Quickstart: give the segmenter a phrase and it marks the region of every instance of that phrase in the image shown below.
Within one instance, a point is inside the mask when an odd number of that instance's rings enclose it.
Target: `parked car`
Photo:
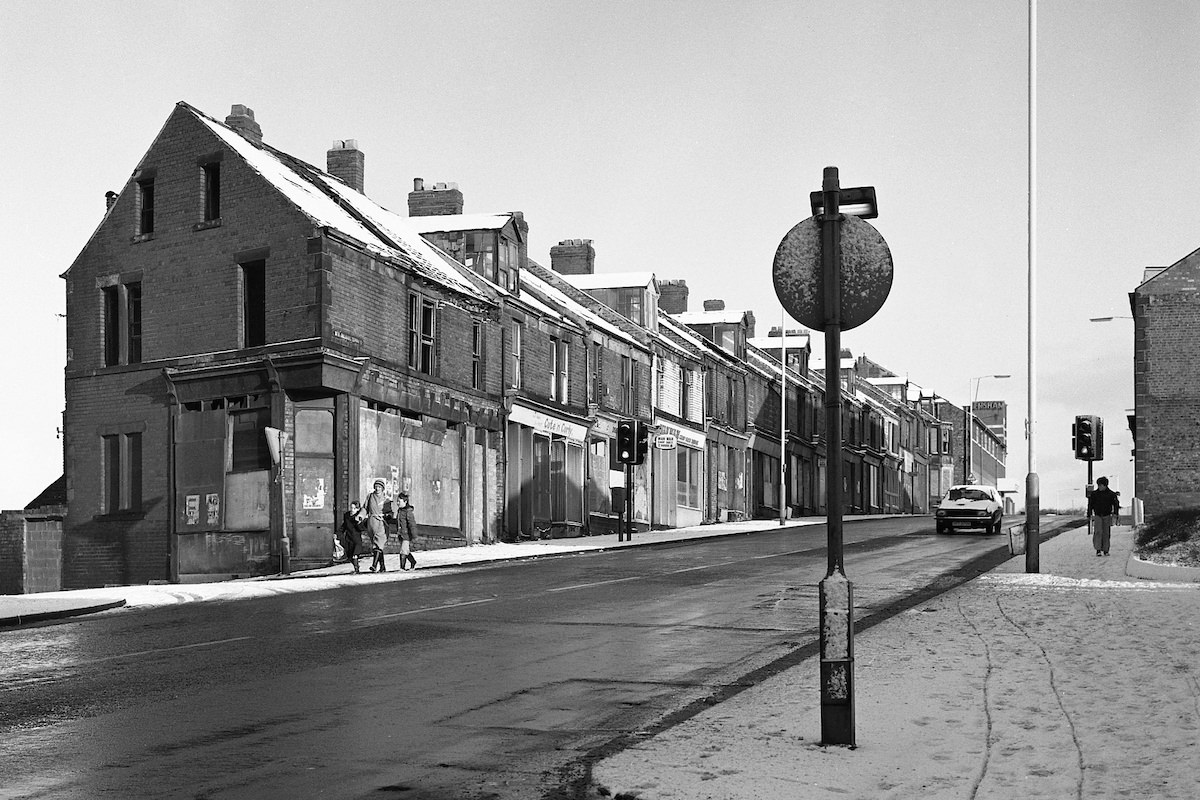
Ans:
[[[951,487],[942,499],[935,515],[937,534],[951,533],[956,528],[983,528],[986,532],[996,534],[1001,532],[1003,509],[1003,501],[995,487],[980,485],[957,485]]]

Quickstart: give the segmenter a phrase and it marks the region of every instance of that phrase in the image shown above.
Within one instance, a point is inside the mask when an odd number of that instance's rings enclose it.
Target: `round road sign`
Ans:
[[[841,233],[841,330],[849,330],[867,321],[877,313],[889,294],[893,277],[893,262],[887,243],[874,227],[860,218],[848,215],[843,218]],[[800,222],[785,235],[777,250],[774,261],[773,278],[777,296],[785,310],[800,323],[819,332],[825,329],[824,286],[820,222],[811,217]]]

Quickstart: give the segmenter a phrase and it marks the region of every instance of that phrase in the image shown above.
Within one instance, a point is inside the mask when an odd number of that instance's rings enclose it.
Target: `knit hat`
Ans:
[[[381,479],[376,479],[373,484],[373,488],[377,486],[377,487],[381,487],[386,488],[386,483]]]

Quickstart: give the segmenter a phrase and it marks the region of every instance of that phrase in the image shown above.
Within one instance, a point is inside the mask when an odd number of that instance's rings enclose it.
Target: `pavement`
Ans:
[[[818,658],[805,661],[638,742],[637,738],[593,764],[589,798],[616,800],[937,799],[1196,798],[1200,790],[1200,569],[1152,566],[1132,557],[1133,529],[1114,527],[1109,557],[1096,556],[1086,528],[1067,530],[1040,545],[1040,573],[1025,574],[1024,555],[858,634],[854,638],[854,746],[822,745]]]
[[[1133,529],[1116,527],[1109,557],[1096,556],[1085,529],[1068,530],[1040,544],[1040,573],[1026,575],[1021,554],[995,569],[854,635],[854,747],[821,744],[818,659],[810,658],[661,731],[646,731],[593,757],[589,797],[622,800],[735,800],[886,798],[1114,798],[1121,797],[1196,798],[1200,787],[1200,570],[1148,564],[1132,557]],[[775,527],[760,520],[634,534],[631,542],[618,542],[615,535],[488,545],[419,552],[417,571],[400,572],[398,555],[387,556],[388,573],[354,575],[345,563],[291,575],[203,584],[132,586],[0,597],[0,628],[89,614],[108,615],[189,602],[226,602],[363,583],[412,580],[481,562],[534,558],[753,533]],[[822,524],[824,517],[788,520],[788,526]]]

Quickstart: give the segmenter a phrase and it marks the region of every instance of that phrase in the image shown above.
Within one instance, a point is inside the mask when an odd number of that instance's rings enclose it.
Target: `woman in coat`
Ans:
[[[416,569],[416,560],[411,551],[412,544],[416,531],[414,508],[409,503],[409,495],[405,492],[400,492],[397,497],[395,512],[397,527],[397,534],[401,541],[401,570]]]
[[[383,480],[377,479],[374,483],[372,493],[368,495],[365,504],[367,519],[367,528],[371,544],[373,559],[370,572],[387,572],[384,560],[384,551],[387,541],[387,533],[384,521],[384,512],[386,499],[384,494],[385,484]]]

